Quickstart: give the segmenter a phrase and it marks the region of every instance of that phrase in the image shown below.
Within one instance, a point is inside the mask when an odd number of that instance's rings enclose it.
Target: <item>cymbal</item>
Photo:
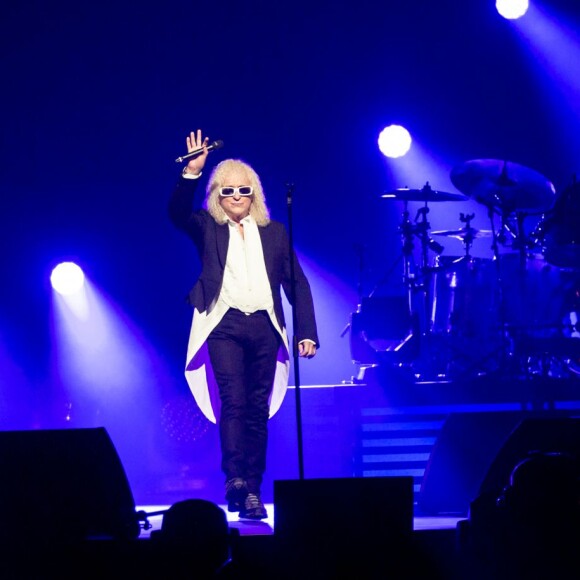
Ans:
[[[492,237],[493,232],[490,230],[478,230],[474,228],[461,228],[457,230],[448,230],[432,231],[431,234],[436,235],[454,238],[462,240],[466,239],[470,236],[472,240],[475,239]]]
[[[447,192],[438,191],[432,189],[428,182],[420,189],[398,188],[390,192],[385,193],[380,197],[387,199],[397,199],[405,201],[431,202],[448,201],[464,201],[470,199],[461,193]]]
[[[555,198],[555,189],[552,183],[535,170],[507,161],[491,159],[477,159],[468,161],[453,168],[450,177],[452,182],[458,190],[479,202],[489,207],[498,207],[503,213],[519,212],[539,212],[548,210],[553,206]]]

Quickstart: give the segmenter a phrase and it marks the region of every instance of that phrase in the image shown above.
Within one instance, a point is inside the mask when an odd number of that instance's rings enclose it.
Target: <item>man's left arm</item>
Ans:
[[[298,340],[298,347],[299,355],[309,358],[314,356],[319,345],[316,321],[312,293],[310,285],[295,255],[294,258],[295,292],[295,303],[297,324],[296,333]]]

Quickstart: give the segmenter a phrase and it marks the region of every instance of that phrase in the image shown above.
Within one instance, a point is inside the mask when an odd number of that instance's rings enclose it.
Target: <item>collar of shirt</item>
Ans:
[[[249,224],[254,222],[254,221],[253,217],[249,214],[249,215],[243,218],[239,223],[235,221],[228,217],[227,218],[227,223],[230,225],[236,226],[240,224],[244,225]]]

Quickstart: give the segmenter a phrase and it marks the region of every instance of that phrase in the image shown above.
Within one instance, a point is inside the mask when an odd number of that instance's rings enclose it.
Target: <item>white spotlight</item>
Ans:
[[[57,265],[53,270],[50,277],[52,287],[60,294],[69,296],[76,293],[83,287],[85,275],[79,266],[71,262],[64,262]]]
[[[500,15],[507,19],[514,20],[520,18],[527,12],[529,5],[528,0],[496,0],[496,9]]]
[[[378,145],[381,152],[387,157],[396,158],[405,155],[410,149],[412,141],[409,132],[403,127],[399,125],[390,125],[381,131],[378,140]]]

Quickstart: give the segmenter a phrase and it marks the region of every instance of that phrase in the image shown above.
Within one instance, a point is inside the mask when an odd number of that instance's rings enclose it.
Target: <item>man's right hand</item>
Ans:
[[[196,132],[192,131],[186,139],[186,144],[188,153],[200,148],[204,147],[204,152],[189,161],[186,167],[187,172],[194,175],[199,175],[204,167],[208,155],[207,146],[209,141],[208,137],[202,138],[202,132],[198,129]]]

